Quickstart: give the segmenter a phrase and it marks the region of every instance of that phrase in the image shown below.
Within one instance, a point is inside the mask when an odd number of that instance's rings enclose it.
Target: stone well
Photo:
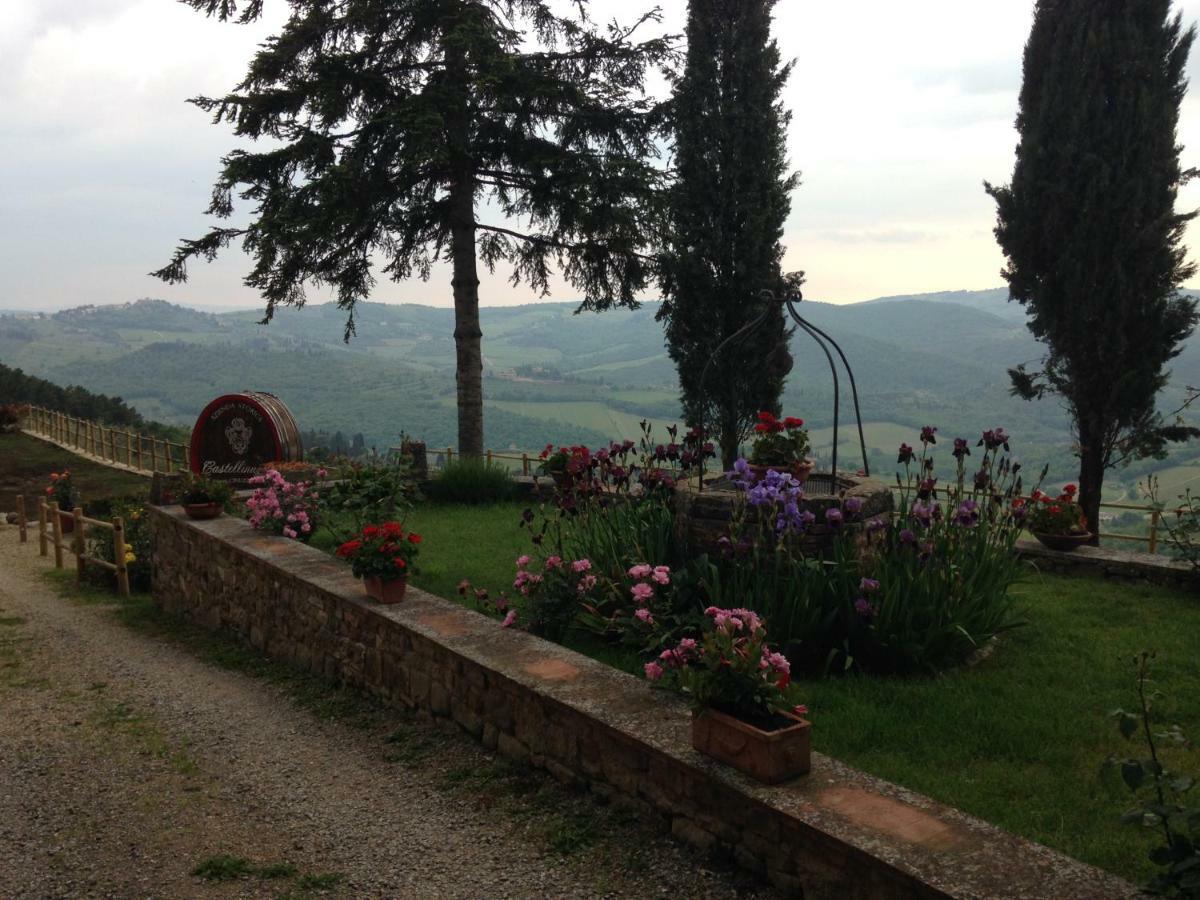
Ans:
[[[677,485],[674,499],[678,534],[692,546],[713,549],[719,538],[727,534],[741,491],[723,477],[706,483],[701,491],[694,481]],[[813,473],[805,487],[806,507],[817,516],[817,521],[805,534],[804,549],[819,550],[830,544],[830,530],[824,523],[824,511],[853,497],[863,500],[862,515],[864,520],[883,513],[890,513],[894,507],[893,495],[888,485],[880,480],[839,473],[835,479],[830,473]]]

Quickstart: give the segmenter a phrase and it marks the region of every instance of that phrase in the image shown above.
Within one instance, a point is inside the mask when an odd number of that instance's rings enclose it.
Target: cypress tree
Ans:
[[[1178,187],[1194,173],[1181,169],[1175,130],[1186,89],[1185,69],[1195,32],[1170,13],[1170,0],[1038,0],[1032,31],[1025,50],[1023,82],[1016,125],[1020,138],[1011,185],[985,188],[997,203],[996,237],[1008,261],[1003,273],[1013,298],[1026,306],[1030,331],[1047,349],[1039,371],[1027,371],[1023,365],[1010,370],[1015,394],[1031,399],[1058,394],[1071,416],[1078,444],[1080,502],[1095,533],[1105,471],[1137,457],[1164,454],[1166,443],[1196,432],[1163,424],[1155,399],[1169,377],[1165,368],[1197,323],[1196,304],[1178,290],[1195,271],[1182,244],[1185,227],[1196,213],[1175,213]]]
[[[428,276],[435,261],[449,262],[453,269],[459,445],[462,454],[483,453],[482,370],[478,265],[510,264],[513,279],[545,295],[555,266],[583,295],[584,309],[633,304],[652,272],[644,250],[662,173],[653,166],[659,111],[642,90],[646,69],[670,60],[671,40],[635,36],[657,13],[644,14],[630,26],[597,27],[586,17],[587,0],[567,4],[567,15],[547,0],[290,0],[291,13],[281,32],[263,44],[234,93],[191,101],[242,136],[271,143],[264,151],[235,150],[226,156],[207,212],[222,220],[234,215],[234,192],[254,206],[249,225],[218,228],[179,245],[170,263],[154,274],[169,282],[185,281],[190,258],[210,259],[237,240],[255,262],[244,282],[266,298],[265,323],[280,304],[304,305],[306,284],[333,287],[338,305],[347,311],[346,340],[355,332],[354,307],[374,287],[373,263],[395,281]],[[246,24],[262,15],[263,0],[182,0],[206,15]]]
[[[762,313],[764,289],[776,293],[799,286],[803,275],[793,274],[789,286],[781,272],[783,226],[791,207],[789,197],[799,178],[787,171],[786,128],[791,117],[779,100],[792,66],[780,64],[780,52],[770,33],[774,0],[689,0],[686,65],[672,101],[676,182],[672,187],[662,284],[664,302],[659,314],[664,321],[669,352],[678,369],[684,417],[690,424],[706,423],[718,441],[725,466],[731,466],[739,445],[749,434],[759,410],[779,411],[780,394],[790,363],[782,308],[776,307],[758,333],[725,349],[702,376],[716,346]]]

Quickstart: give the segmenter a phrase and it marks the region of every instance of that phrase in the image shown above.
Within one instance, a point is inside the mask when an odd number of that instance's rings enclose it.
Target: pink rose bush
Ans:
[[[246,502],[250,525],[255,529],[280,534],[291,539],[306,541],[311,537],[315,524],[318,492],[312,489],[311,482],[288,482],[278,470],[272,468],[250,479],[249,484],[255,487],[254,493]]]

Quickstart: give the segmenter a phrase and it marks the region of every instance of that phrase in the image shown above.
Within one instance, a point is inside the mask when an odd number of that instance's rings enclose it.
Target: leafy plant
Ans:
[[[152,542],[145,512],[145,500],[141,498],[121,498],[90,505],[88,514],[96,518],[118,516],[122,518],[125,537],[125,546],[122,551],[131,589],[140,592],[150,591],[151,585]],[[115,564],[115,550],[111,533],[106,529],[94,529],[88,535],[88,556]],[[87,569],[89,580],[107,586],[115,585],[115,573],[90,565]]]
[[[326,469],[318,469],[319,487],[318,500],[322,521],[337,541],[344,541],[371,522],[402,520],[419,495],[409,459],[401,454],[388,460],[375,458],[344,463],[331,472]],[[343,530],[338,526],[348,522],[350,528]]]
[[[760,411],[757,416],[758,421],[754,428],[757,437],[752,447],[750,462],[756,465],[773,466],[788,466],[805,460],[810,448],[808,433],[804,428],[804,420],[790,416],[780,421],[770,411]]]
[[[405,532],[401,522],[390,521],[379,525],[366,525],[358,535],[337,548],[335,555],[349,562],[355,576],[361,578],[378,578],[384,581],[392,581],[406,577],[415,570],[412,564],[418,554],[422,536],[413,532]]]
[[[782,654],[771,650],[767,643],[767,633],[764,621],[752,610],[711,607],[705,611],[705,626],[701,639],[685,638],[674,647],[662,651],[657,661],[647,663],[644,668],[646,678],[686,692],[695,710],[717,709],[767,730],[774,730],[779,714],[785,712],[799,715],[807,711],[800,703],[799,687],[791,683],[789,660]]]
[[[1160,830],[1163,842],[1151,851],[1150,860],[1161,868],[1147,885],[1147,890],[1155,894],[1189,898],[1200,898],[1200,806],[1188,805],[1184,800],[1196,781],[1193,777],[1172,772],[1164,766],[1158,742],[1167,742],[1179,746],[1190,746],[1179,726],[1164,727],[1155,716],[1155,703],[1164,696],[1160,691],[1150,689],[1150,664],[1156,655],[1151,651],[1143,651],[1133,658],[1138,706],[1133,712],[1120,709],[1111,712],[1120,733],[1127,741],[1138,737],[1145,745],[1146,756],[1125,758],[1110,757],[1105,764],[1106,768],[1118,770],[1123,781],[1135,798],[1136,805],[1120,817],[1123,823]]]
[[[1195,569],[1200,571],[1200,495],[1193,495],[1189,487],[1178,499],[1178,504],[1173,510],[1167,511],[1160,520],[1167,532],[1170,545],[1176,555],[1188,563]],[[1163,505],[1158,499],[1158,479],[1151,475],[1147,480],[1147,492],[1153,504],[1161,510]]]
[[[426,495],[435,501],[453,503],[479,504],[502,502],[516,497],[517,485],[506,468],[500,465],[489,463],[482,459],[464,458],[449,462],[441,471],[438,477],[429,482],[425,490]]]
[[[527,630],[553,640],[561,639],[578,615],[583,605],[588,603],[594,593],[603,587],[589,559],[583,558],[568,560],[556,555],[549,556],[539,565],[530,555],[523,555],[516,560],[517,573],[512,587],[523,597],[522,610]],[[518,612],[510,609],[503,623],[506,628],[518,622]]]
[[[183,489],[180,498],[180,503],[186,505],[215,503],[224,505],[232,498],[232,490],[226,482],[189,474],[185,476]]]

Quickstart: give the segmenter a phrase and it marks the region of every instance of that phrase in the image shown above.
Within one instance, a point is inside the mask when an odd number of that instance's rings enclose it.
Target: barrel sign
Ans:
[[[303,455],[297,426],[286,406],[276,396],[263,392],[245,392],[218,397],[206,406],[196,422],[191,439],[191,470],[204,477],[231,480],[243,480],[258,474],[275,461],[301,461]]]

